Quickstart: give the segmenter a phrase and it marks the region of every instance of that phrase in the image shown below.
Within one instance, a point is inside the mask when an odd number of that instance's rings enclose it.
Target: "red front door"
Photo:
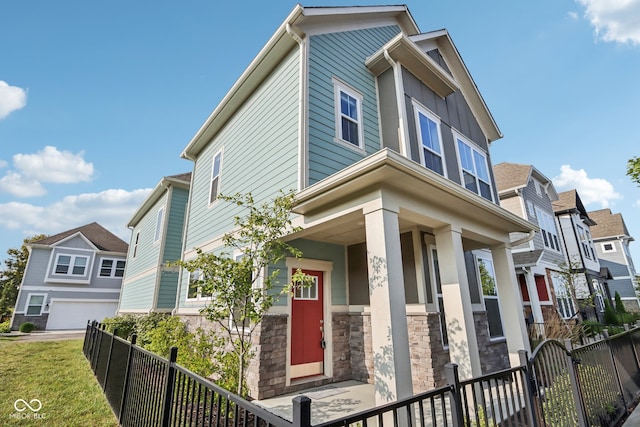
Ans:
[[[297,378],[324,374],[324,350],[323,333],[324,329],[323,308],[323,275],[321,271],[301,270],[314,278],[314,283],[309,287],[296,288],[292,299],[291,330],[291,378]]]

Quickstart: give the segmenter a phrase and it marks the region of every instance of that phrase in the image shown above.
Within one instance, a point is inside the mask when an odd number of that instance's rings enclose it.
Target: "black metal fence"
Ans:
[[[451,426],[455,427],[586,426],[614,426],[637,401],[640,394],[640,366],[638,358],[640,347],[640,328],[636,328],[586,346],[573,349],[569,342],[546,341],[537,348],[530,359],[525,351],[520,352],[521,366],[460,382],[456,364],[445,365],[447,385],[442,387],[385,405],[320,424],[314,427],[353,426]],[[122,426],[249,426],[311,426],[311,400],[303,395],[292,400],[293,414],[292,420],[283,419],[250,402],[239,397],[176,364],[177,351],[173,348],[168,361],[135,345],[135,335],[130,343],[105,331],[103,325],[94,322],[88,325],[84,345],[84,352],[115,414]]]

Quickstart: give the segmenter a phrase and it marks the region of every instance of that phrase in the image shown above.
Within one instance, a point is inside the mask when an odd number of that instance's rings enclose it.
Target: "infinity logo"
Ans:
[[[33,399],[28,402],[23,399],[17,399],[14,403],[14,407],[16,411],[21,412],[25,411],[27,408],[33,412],[37,412],[42,409],[42,405],[41,401],[37,399]]]

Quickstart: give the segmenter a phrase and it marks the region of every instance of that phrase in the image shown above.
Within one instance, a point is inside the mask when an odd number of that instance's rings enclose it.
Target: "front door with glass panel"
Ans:
[[[323,297],[323,275],[322,271],[301,270],[313,278],[311,286],[306,287],[296,287],[292,298],[291,321],[291,375],[292,379],[324,374],[324,349],[325,345],[324,338]]]

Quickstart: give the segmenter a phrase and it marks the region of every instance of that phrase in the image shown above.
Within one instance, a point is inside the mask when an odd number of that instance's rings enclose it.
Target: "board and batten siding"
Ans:
[[[309,114],[309,151],[308,155],[309,165],[309,186],[345,168],[371,154],[381,149],[378,114],[378,104],[375,78],[365,66],[364,60],[401,31],[397,26],[384,27],[309,36],[309,98],[308,102]],[[334,86],[334,78],[360,93],[363,97],[363,126],[365,153],[336,142],[336,120]]]
[[[209,204],[212,162],[214,156],[222,149],[221,173],[219,180],[219,192],[226,195],[251,192],[257,202],[273,198],[280,191],[296,190],[298,186],[299,66],[299,49],[293,49],[282,61],[199,155],[195,162],[192,183],[187,232],[184,250],[189,251],[219,237],[232,227],[234,215],[240,214],[239,208],[220,201]]]

